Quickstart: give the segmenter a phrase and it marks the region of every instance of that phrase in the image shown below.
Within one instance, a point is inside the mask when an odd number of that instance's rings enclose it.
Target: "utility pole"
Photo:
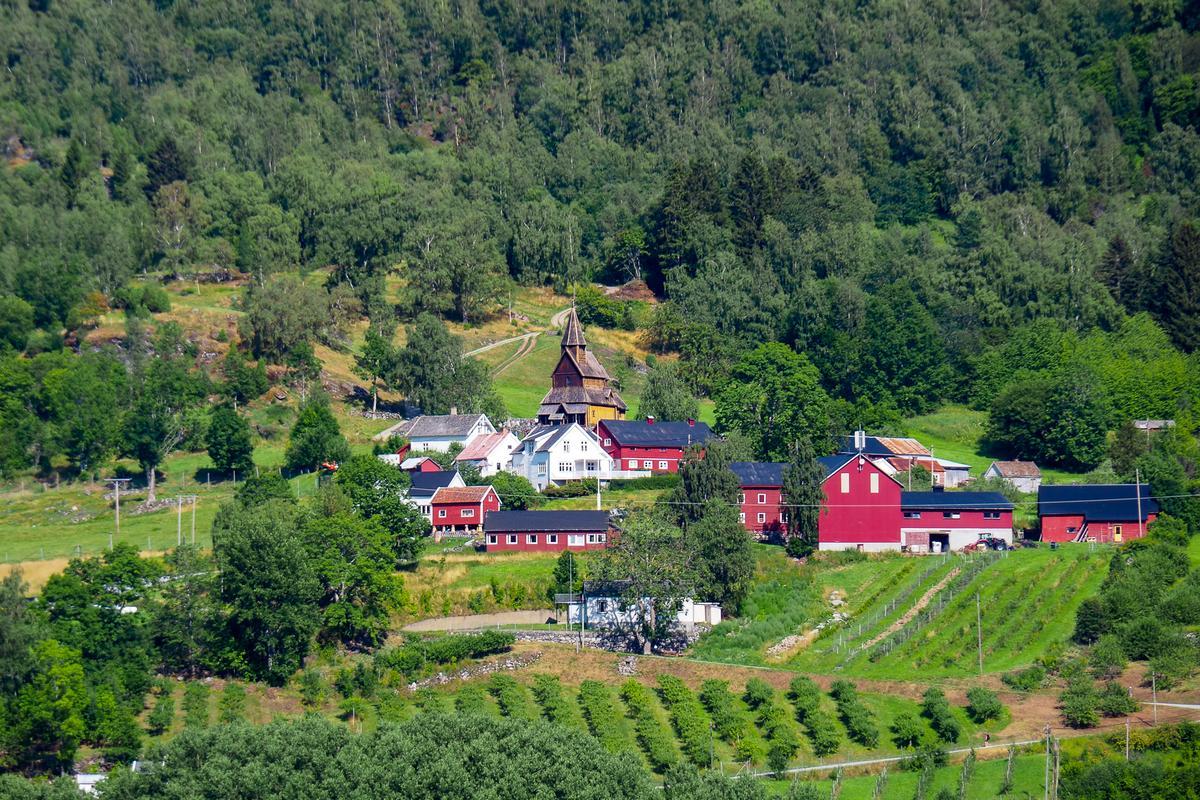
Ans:
[[[1125,722],[1125,759],[1128,763],[1130,756],[1130,721],[1127,715]]]
[[[183,496],[177,496],[177,547],[182,545],[182,508]]]
[[[114,487],[115,503],[115,535],[119,538],[120,526],[120,488],[122,483],[129,483],[131,479],[127,478],[111,478],[107,480],[112,483]],[[109,546],[110,552],[113,548],[114,544],[114,534],[110,534]]]
[[[1156,673],[1152,672],[1152,696],[1153,716],[1154,724],[1158,725],[1158,716],[1156,682]]]
[[[983,675],[982,633],[981,620],[981,604],[980,593],[977,589],[976,595],[977,617],[977,641],[978,661],[979,675]]]
[[[191,544],[195,546],[196,520],[196,508],[198,499],[198,495],[191,495],[192,504],[191,513]]]
[[[1044,728],[1045,738],[1045,755],[1044,778],[1044,800],[1049,800],[1050,774],[1050,727],[1048,723]]]

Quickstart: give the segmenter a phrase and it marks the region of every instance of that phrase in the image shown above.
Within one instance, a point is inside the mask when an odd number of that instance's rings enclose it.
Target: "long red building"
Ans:
[[[533,551],[594,550],[606,548],[611,540],[612,532],[607,511],[572,510],[552,511],[489,511],[484,522],[484,547],[488,552],[503,551]]]
[[[706,423],[690,420],[678,422],[657,421],[651,418],[644,421],[622,420],[601,420],[597,426],[597,434],[603,448],[614,460],[614,468],[623,471],[648,471],[656,473],[677,473],[684,453],[691,445],[704,445],[714,434]]]
[[[1148,527],[1157,517],[1161,509],[1152,496],[1149,484],[1094,484],[1090,485],[1043,485],[1039,487],[1038,500],[1042,541],[1052,542],[1085,542],[1118,543],[1144,536]]]

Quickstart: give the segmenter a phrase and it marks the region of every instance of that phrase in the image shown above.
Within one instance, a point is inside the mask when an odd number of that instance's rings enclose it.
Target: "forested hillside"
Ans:
[[[788,344],[800,357],[784,367],[817,392],[799,432],[820,437],[860,423],[884,429],[950,399],[991,410],[995,450],[1075,469],[1093,469],[1108,455],[1103,433],[1134,417],[1187,417],[1200,343],[1200,36],[1195,2],[917,3],[548,3],[90,2],[9,0],[0,5],[0,128],[9,161],[0,178],[0,346],[27,356],[5,367],[2,464],[9,473],[63,458],[84,472],[117,445],[86,449],[67,428],[79,396],[100,381],[117,409],[137,405],[148,379],[99,380],[112,362],[52,354],[79,347],[110,307],[143,318],[165,307],[158,279],[246,275],[241,331],[220,331],[214,338],[304,377],[315,370],[312,343],[349,348],[348,326],[366,316],[381,339],[422,311],[472,324],[503,307],[509,286],[645,279],[664,301],[642,315],[616,314],[592,297],[589,322],[639,327],[652,348],[682,355],[681,376],[692,393],[715,395],[750,383],[766,357],[747,354],[764,341]],[[121,350],[196,356],[179,337],[156,343],[136,324],[116,341]],[[724,428],[747,427],[742,402],[727,396]],[[484,386],[459,404],[496,407]],[[172,415],[204,387],[174,392]],[[282,273],[311,271],[302,285]]]

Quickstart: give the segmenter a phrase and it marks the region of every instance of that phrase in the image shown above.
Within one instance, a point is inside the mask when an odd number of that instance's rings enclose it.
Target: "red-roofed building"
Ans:
[[[432,525],[436,540],[443,534],[460,532],[473,533],[481,530],[486,512],[500,510],[500,499],[493,486],[466,486],[464,487],[441,487],[434,493],[431,503]]]

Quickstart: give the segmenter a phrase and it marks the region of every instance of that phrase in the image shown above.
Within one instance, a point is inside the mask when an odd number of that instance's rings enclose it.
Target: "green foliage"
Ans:
[[[795,539],[811,547],[817,542],[819,518],[825,501],[822,485],[825,477],[824,467],[817,460],[815,451],[808,439],[800,439],[792,448],[790,462],[785,472],[782,490],[782,498],[787,516],[789,555],[797,556],[801,554],[792,543]]]
[[[924,737],[925,727],[917,716],[910,713],[899,714],[894,720],[890,728],[892,735],[892,740],[898,747],[915,748]]]
[[[278,500],[290,503],[295,503],[297,499],[288,481],[276,472],[265,472],[258,476],[249,476],[239,485],[234,497],[239,504],[245,507],[251,507],[261,505],[274,500]]]
[[[713,742],[709,718],[704,708],[691,690],[678,677],[667,675],[660,675],[658,681],[660,689],[659,693],[670,716],[672,726],[679,740],[684,756],[697,766],[710,766]]]
[[[961,727],[942,691],[935,688],[929,688],[924,694],[921,706],[922,714],[929,722],[934,732],[942,742],[951,743],[957,742],[961,734]]]
[[[677,367],[669,363],[660,363],[650,370],[640,400],[636,418],[643,420],[651,416],[658,420],[667,421],[677,421],[695,419],[699,416],[698,402],[694,393],[682,378]]]
[[[1099,724],[1098,702],[1099,698],[1090,683],[1070,687],[1060,696],[1060,701],[1063,719],[1068,726],[1075,728],[1087,728],[1094,727]]]
[[[853,683],[843,680],[833,682],[830,693],[836,702],[841,719],[851,739],[868,748],[876,747],[879,740],[879,731],[872,714],[861,702]]]
[[[522,719],[531,719],[535,716],[529,704],[525,689],[510,675],[503,673],[496,673],[489,679],[488,690],[496,699],[502,714],[506,717]]]
[[[534,679],[533,692],[535,699],[547,721],[565,725],[569,724],[577,718],[572,707],[564,696],[560,682],[557,677],[548,675],[537,675]]]
[[[501,500],[501,509],[506,510],[527,510],[536,508],[545,502],[545,498],[535,490],[531,483],[524,477],[504,470],[486,478],[484,482],[494,487]]]
[[[218,470],[246,472],[253,467],[253,447],[248,423],[230,405],[219,405],[212,411],[206,437],[206,444],[210,459]]]
[[[350,459],[350,450],[330,409],[328,399],[323,395],[319,394],[312,397],[302,405],[289,437],[285,458],[288,468],[294,470],[313,470],[325,463],[339,463]]]
[[[662,773],[677,761],[677,755],[671,735],[655,715],[653,696],[647,688],[633,679],[629,679],[621,687],[620,694],[626,705],[629,717],[633,720],[637,739],[652,769],[656,772]]]
[[[185,685],[182,704],[184,715],[184,728],[207,728],[210,722],[209,705],[209,688],[204,683],[192,681]]]
[[[244,720],[246,703],[246,690],[239,682],[227,682],[218,701],[218,722],[222,724],[228,724]]]
[[[564,594],[577,593],[581,591],[584,577],[584,566],[572,551],[564,550],[562,554],[556,559],[553,571],[553,583],[548,593],[553,601],[553,594]]]
[[[389,383],[404,393],[408,400],[418,406],[427,414],[446,414],[455,406],[459,413],[486,413],[493,417],[504,418],[503,409],[491,386],[489,375],[481,363],[471,358],[463,358],[462,340],[449,332],[444,323],[430,313],[418,315],[414,324],[407,328],[407,344],[395,355],[394,376],[389,376]]]
[[[320,706],[325,700],[327,693],[327,685],[320,672],[313,668],[300,671],[297,683],[301,701],[305,708],[311,711]]]
[[[149,733],[160,735],[170,728],[174,720],[175,706],[173,696],[168,692],[164,691],[158,695],[153,708],[147,719]]]
[[[1003,712],[1003,707],[995,692],[984,687],[977,686],[968,690],[967,695],[968,702],[967,711],[972,720],[979,724],[992,720],[999,719]]]
[[[621,752],[625,745],[625,738],[620,729],[620,714],[615,704],[610,690],[602,683],[592,680],[583,680],[579,688],[579,703],[582,714],[592,736],[601,743],[604,749],[611,753]]]
[[[407,675],[415,675],[427,665],[455,664],[468,659],[475,659],[508,650],[516,639],[513,634],[501,631],[485,631],[477,634],[452,634],[425,639],[419,638],[410,640],[400,647],[385,650],[376,655],[376,663],[385,668],[395,669]]]
[[[1140,703],[1132,697],[1129,691],[1118,683],[1110,681],[1106,684],[1099,694],[1097,701],[1097,708],[1102,715],[1109,717],[1114,717],[1136,713],[1141,707]]]
[[[735,696],[730,692],[728,682],[715,679],[707,679],[702,685],[699,697],[712,719],[716,735],[724,741],[736,747],[747,735],[749,730],[749,718],[737,707]]]
[[[1127,662],[1119,638],[1112,634],[1104,634],[1099,639],[1088,654],[1089,667],[1094,677],[1101,679],[1111,679],[1120,675],[1125,669]]]

